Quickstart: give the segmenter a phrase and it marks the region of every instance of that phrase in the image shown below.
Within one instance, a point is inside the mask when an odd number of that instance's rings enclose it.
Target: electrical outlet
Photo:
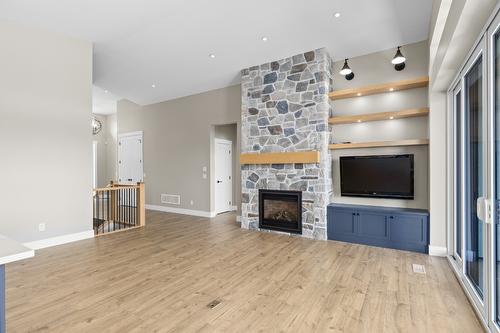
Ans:
[[[202,179],[207,179],[207,174],[205,173],[203,173],[202,177],[204,178]]]
[[[46,229],[46,224],[44,223],[40,223],[38,226],[39,233],[40,232],[44,232]]]

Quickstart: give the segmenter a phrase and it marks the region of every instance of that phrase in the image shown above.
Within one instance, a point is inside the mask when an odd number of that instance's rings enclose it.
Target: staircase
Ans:
[[[138,183],[135,185],[128,185],[118,184],[111,182],[107,187],[94,189],[93,194],[93,227],[95,235],[99,235],[145,226],[145,187],[144,183]]]

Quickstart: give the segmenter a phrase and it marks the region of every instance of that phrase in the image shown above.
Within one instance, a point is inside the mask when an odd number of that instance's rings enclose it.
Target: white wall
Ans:
[[[91,131],[92,77],[92,44],[46,31],[0,22],[0,152],[2,159],[0,170],[2,177],[0,196],[1,210],[0,233],[21,242],[29,242],[69,234],[92,230],[92,135]],[[38,223],[46,223],[46,232],[38,232]]]
[[[108,134],[107,118],[106,116],[96,115],[92,115],[101,122],[102,126],[101,131],[97,134],[92,136],[93,141],[97,142],[97,187],[105,187],[109,182],[107,175],[108,168],[107,167],[107,132]]]
[[[117,114],[107,115],[106,120],[107,125],[106,130],[106,149],[107,147],[106,156],[106,162],[107,170],[106,175],[108,183],[111,181],[115,181],[118,179],[117,170]]]
[[[358,149],[335,150],[331,151],[333,166],[333,195],[331,199],[334,202],[356,204],[429,209],[429,163],[427,146],[415,146],[413,147],[393,147]],[[407,200],[371,198],[342,197],[340,193],[340,177],[339,156],[386,155],[390,154],[414,154],[415,180],[415,200]],[[396,52],[395,48],[350,59],[349,64],[356,76],[352,81],[348,81],[338,73],[344,61],[335,62],[334,67],[334,90],[353,88],[426,76],[428,68],[428,52],[427,41],[403,46],[402,50],[407,59],[406,69],[399,72],[394,70],[391,60]],[[348,142],[387,141],[395,140],[428,138],[428,117],[410,118],[361,123],[337,125],[333,125],[332,136],[334,143]],[[340,116],[403,110],[403,109],[427,107],[428,102],[427,88],[409,90],[333,101],[333,116]]]

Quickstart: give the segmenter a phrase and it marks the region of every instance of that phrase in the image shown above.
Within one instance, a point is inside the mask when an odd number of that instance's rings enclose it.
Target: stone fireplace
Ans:
[[[330,132],[328,122],[331,110],[328,94],[332,85],[331,72],[332,62],[326,49],[318,49],[288,58],[248,68],[242,70],[242,98],[241,153],[274,153],[310,151],[320,152],[319,163],[297,163],[251,164],[242,165],[241,179],[242,185],[242,227],[250,229],[268,229],[300,234],[305,237],[326,240],[326,211],[332,187],[331,172],[331,161],[328,148]],[[295,227],[302,230],[284,230],[277,227],[271,228],[261,221],[267,217],[263,215],[259,198],[259,190],[288,191],[300,192],[301,205],[300,214],[300,224]],[[290,216],[286,217],[276,212],[283,220],[288,220]]]
[[[300,234],[302,233],[302,191],[291,191],[275,190],[259,189],[259,228],[293,233]]]

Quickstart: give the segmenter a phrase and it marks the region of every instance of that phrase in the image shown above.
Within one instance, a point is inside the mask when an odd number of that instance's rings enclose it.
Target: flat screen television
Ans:
[[[414,199],[414,155],[409,154],[405,155],[356,156],[348,156],[340,157],[341,196],[364,197],[389,198],[404,199]]]

